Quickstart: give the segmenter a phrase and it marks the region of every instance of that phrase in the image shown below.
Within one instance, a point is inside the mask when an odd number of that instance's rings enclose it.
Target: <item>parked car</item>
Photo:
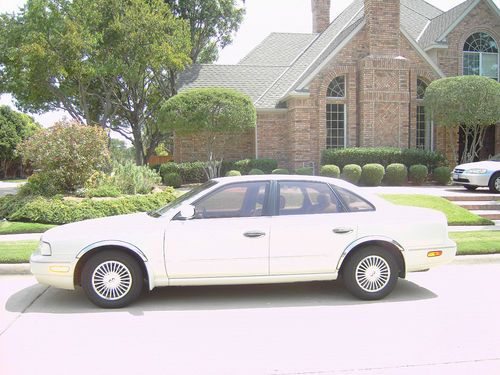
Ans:
[[[462,185],[467,189],[472,191],[480,187],[488,187],[492,193],[500,193],[500,154],[497,154],[488,160],[458,165],[453,171],[452,176],[453,183]]]
[[[31,270],[39,282],[70,290],[80,285],[93,303],[102,307],[122,307],[136,300],[145,286],[150,290],[160,286],[275,283],[343,279],[345,286],[354,296],[368,300],[382,299],[393,290],[399,277],[404,278],[407,272],[426,270],[452,260],[456,251],[456,244],[448,238],[446,218],[442,213],[427,209],[395,206],[378,197],[369,195],[353,185],[341,180],[323,177],[279,175],[258,175],[213,179],[195,188],[157,211],[89,220],[53,228],[43,234],[38,249],[31,257]]]

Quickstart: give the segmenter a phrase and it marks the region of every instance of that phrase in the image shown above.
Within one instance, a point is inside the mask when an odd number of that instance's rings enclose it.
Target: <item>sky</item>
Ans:
[[[239,30],[234,37],[233,44],[221,51],[217,64],[235,64],[272,32],[284,32],[309,33],[312,29],[311,0],[245,0],[246,14]],[[64,112],[60,111],[39,115],[34,115],[35,119],[44,126],[49,126],[64,116]],[[0,0],[0,13],[9,12],[17,12],[24,4],[26,0]],[[331,0],[331,12],[330,16],[331,21],[350,4],[352,0]],[[444,11],[456,6],[465,0],[426,0],[431,4]],[[0,104],[6,104],[13,106],[12,98],[5,94],[0,97]],[[493,0],[496,5],[500,7],[500,0]]]

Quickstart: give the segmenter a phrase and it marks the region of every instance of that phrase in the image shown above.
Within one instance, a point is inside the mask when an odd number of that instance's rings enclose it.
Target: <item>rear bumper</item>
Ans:
[[[406,271],[409,272],[423,271],[438,266],[449,263],[454,259],[457,249],[456,243],[450,240],[443,246],[430,247],[408,250],[403,252],[406,266]],[[440,256],[429,257],[428,253],[438,251],[442,252]]]

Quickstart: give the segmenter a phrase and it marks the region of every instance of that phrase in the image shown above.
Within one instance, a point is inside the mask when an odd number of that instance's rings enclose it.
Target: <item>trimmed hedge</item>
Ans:
[[[385,167],[394,163],[400,163],[409,167],[412,165],[421,164],[425,165],[431,170],[437,167],[448,164],[446,158],[441,152],[430,151],[419,149],[403,149],[387,147],[365,148],[356,148],[335,149],[327,149],[322,152],[321,165],[333,164],[342,168],[348,164],[354,164],[363,165],[373,163],[381,164]]]
[[[361,183],[366,186],[379,186],[384,176],[385,172],[384,166],[380,164],[375,163],[371,163],[363,166],[361,176]]]
[[[348,164],[343,167],[341,177],[344,180],[353,184],[357,184],[359,181],[361,176],[362,170],[360,166],[356,164]]]
[[[272,174],[289,174],[289,170],[285,168],[277,168],[272,171]]]
[[[52,198],[47,198],[39,196],[31,196],[23,197],[11,195],[0,198],[0,217],[13,221],[22,221],[53,224],[64,224],[83,220],[109,216],[154,210],[165,205],[177,197],[177,195],[172,188],[168,188],[163,192],[144,195],[137,195],[108,200],[82,199],[84,200],[64,200],[62,196],[56,196]]]
[[[412,165],[409,169],[409,178],[411,182],[417,185],[422,185],[425,181],[427,177],[428,173],[428,168],[424,165]]]
[[[249,171],[248,175],[262,175],[266,173],[260,169],[254,168]]]
[[[313,167],[299,167],[301,168],[297,168],[295,172],[298,175],[313,175],[314,173],[314,171]]]
[[[239,171],[235,170],[231,170],[229,171],[224,175],[227,177],[241,176],[241,173]]]
[[[204,168],[206,163],[200,162],[196,162],[178,163],[171,162],[160,165],[160,174],[162,178],[163,183],[165,184],[165,179],[168,174],[173,173],[178,173],[181,177],[183,183],[201,183],[207,181],[207,176]]]
[[[340,169],[338,166],[334,165],[323,165],[320,169],[320,176],[330,177],[337,178],[340,176]]]
[[[173,172],[165,175],[163,179],[165,181],[163,181],[166,186],[170,186],[174,188],[179,188],[182,184],[182,179],[179,173]]]
[[[388,185],[396,186],[400,186],[404,184],[407,180],[408,173],[407,168],[404,164],[394,163],[387,166],[385,171],[384,182]]]
[[[246,159],[233,162],[233,166],[232,169],[240,171],[242,175],[251,174],[251,169],[258,169],[262,171],[266,174],[270,174],[274,170],[278,168],[278,162],[273,159]]]
[[[434,181],[441,185],[447,185],[450,183],[451,179],[451,168],[447,167],[442,166],[444,167],[439,167],[434,169],[433,173],[433,177]]]

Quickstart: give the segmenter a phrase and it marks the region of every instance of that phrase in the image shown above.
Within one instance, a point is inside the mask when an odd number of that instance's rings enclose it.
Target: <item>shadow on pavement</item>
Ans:
[[[286,307],[310,307],[345,306],[399,302],[406,302],[429,299],[437,297],[434,293],[407,280],[400,280],[392,294],[380,301],[363,301],[351,296],[343,287],[341,281],[281,284],[185,287],[167,287],[155,289],[149,293],[145,292],[140,299],[132,305],[123,309],[109,310],[96,307],[89,302],[80,287],[74,291],[62,290],[51,287],[45,290],[24,312],[31,313],[65,314],[82,313],[128,312],[133,315],[141,315],[145,312],[178,311],[247,309],[277,308]],[[19,306],[26,306],[26,301],[21,301],[31,294],[30,289],[39,288],[38,284],[15,293],[7,300],[6,309],[12,312],[19,312]]]

